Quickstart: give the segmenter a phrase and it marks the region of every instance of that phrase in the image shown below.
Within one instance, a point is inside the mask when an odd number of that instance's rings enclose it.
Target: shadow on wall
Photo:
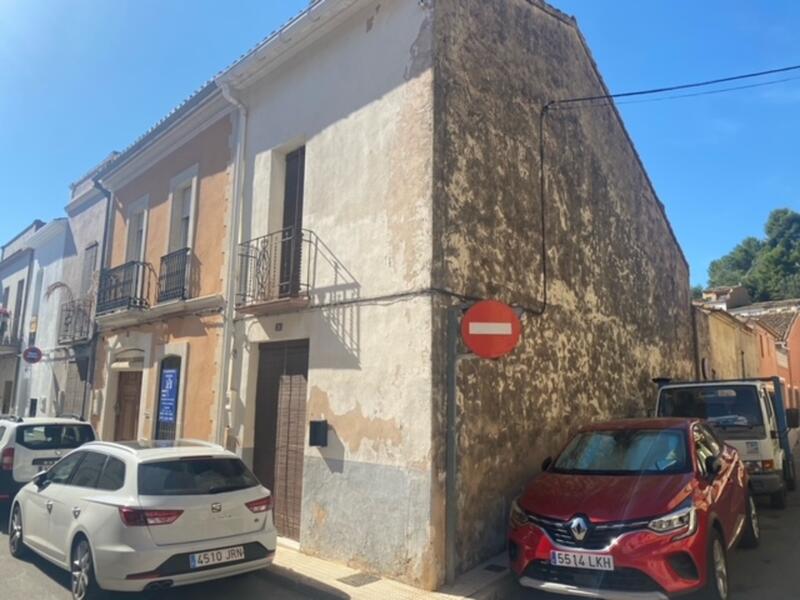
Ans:
[[[333,426],[329,424],[328,429],[327,446],[317,448],[321,457],[327,466],[331,473],[343,473],[344,469],[344,444]]]
[[[308,232],[310,245],[309,261],[309,295],[311,306],[319,308],[320,321],[315,342],[318,346],[312,368],[360,369],[360,327],[361,319],[359,301],[361,294],[361,285],[353,275],[326,244],[314,232]]]

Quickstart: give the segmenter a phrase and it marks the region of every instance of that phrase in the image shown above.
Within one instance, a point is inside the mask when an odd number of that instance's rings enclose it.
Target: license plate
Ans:
[[[587,569],[605,571],[614,571],[613,556],[606,554],[586,553],[559,551],[552,550],[550,554],[550,564],[555,566]]]
[[[48,468],[55,464],[58,460],[59,459],[39,459],[32,462],[36,466]]]
[[[245,559],[245,552],[243,546],[237,546],[228,548],[191,554],[189,558],[190,562],[190,567],[194,569],[241,560]]]

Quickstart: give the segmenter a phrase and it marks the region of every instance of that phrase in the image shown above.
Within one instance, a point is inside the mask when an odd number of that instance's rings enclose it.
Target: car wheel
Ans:
[[[709,544],[707,564],[707,582],[706,587],[702,596],[703,600],[727,600],[729,595],[727,559],[724,543],[720,535],[716,530],[712,530],[711,540]]]
[[[15,504],[13,508],[9,523],[9,551],[12,556],[19,559],[24,557],[26,552],[26,547],[23,541],[23,528],[22,513],[18,504]]]
[[[73,600],[96,600],[100,597],[101,591],[96,581],[91,550],[88,540],[83,537],[79,537],[73,545],[71,561],[71,590]]]
[[[756,505],[752,495],[748,493],[745,499],[745,523],[743,532],[740,543],[741,548],[754,548],[758,546],[760,541],[760,529]]]
[[[787,506],[787,491],[785,487],[780,490],[770,495],[772,509],[773,508],[778,509],[785,509]]]

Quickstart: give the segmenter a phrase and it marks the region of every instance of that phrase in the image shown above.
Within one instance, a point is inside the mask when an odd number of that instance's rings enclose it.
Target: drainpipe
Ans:
[[[232,344],[234,324],[236,265],[235,256],[240,236],[240,214],[243,204],[242,200],[244,189],[246,131],[247,123],[247,108],[233,93],[228,83],[218,83],[224,98],[238,109],[236,136],[236,150],[233,167],[233,183],[228,243],[226,287],[225,292],[222,343],[220,351],[222,371],[218,387],[218,403],[216,427],[216,436],[218,444],[225,445],[226,413],[231,416],[231,425],[233,425],[233,386],[229,385],[231,363],[233,359]]]

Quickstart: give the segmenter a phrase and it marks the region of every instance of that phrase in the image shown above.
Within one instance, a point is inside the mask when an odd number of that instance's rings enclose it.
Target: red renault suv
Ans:
[[[735,449],[722,443],[702,421],[687,419],[645,419],[608,422],[585,427],[572,438],[555,460],[545,459],[542,472],[511,505],[509,547],[511,565],[523,586],[548,592],[604,599],[663,599],[699,590],[705,599],[726,600],[729,596],[727,553],[737,543],[750,548],[759,544],[759,527],[755,505],[748,489],[748,474]]]

